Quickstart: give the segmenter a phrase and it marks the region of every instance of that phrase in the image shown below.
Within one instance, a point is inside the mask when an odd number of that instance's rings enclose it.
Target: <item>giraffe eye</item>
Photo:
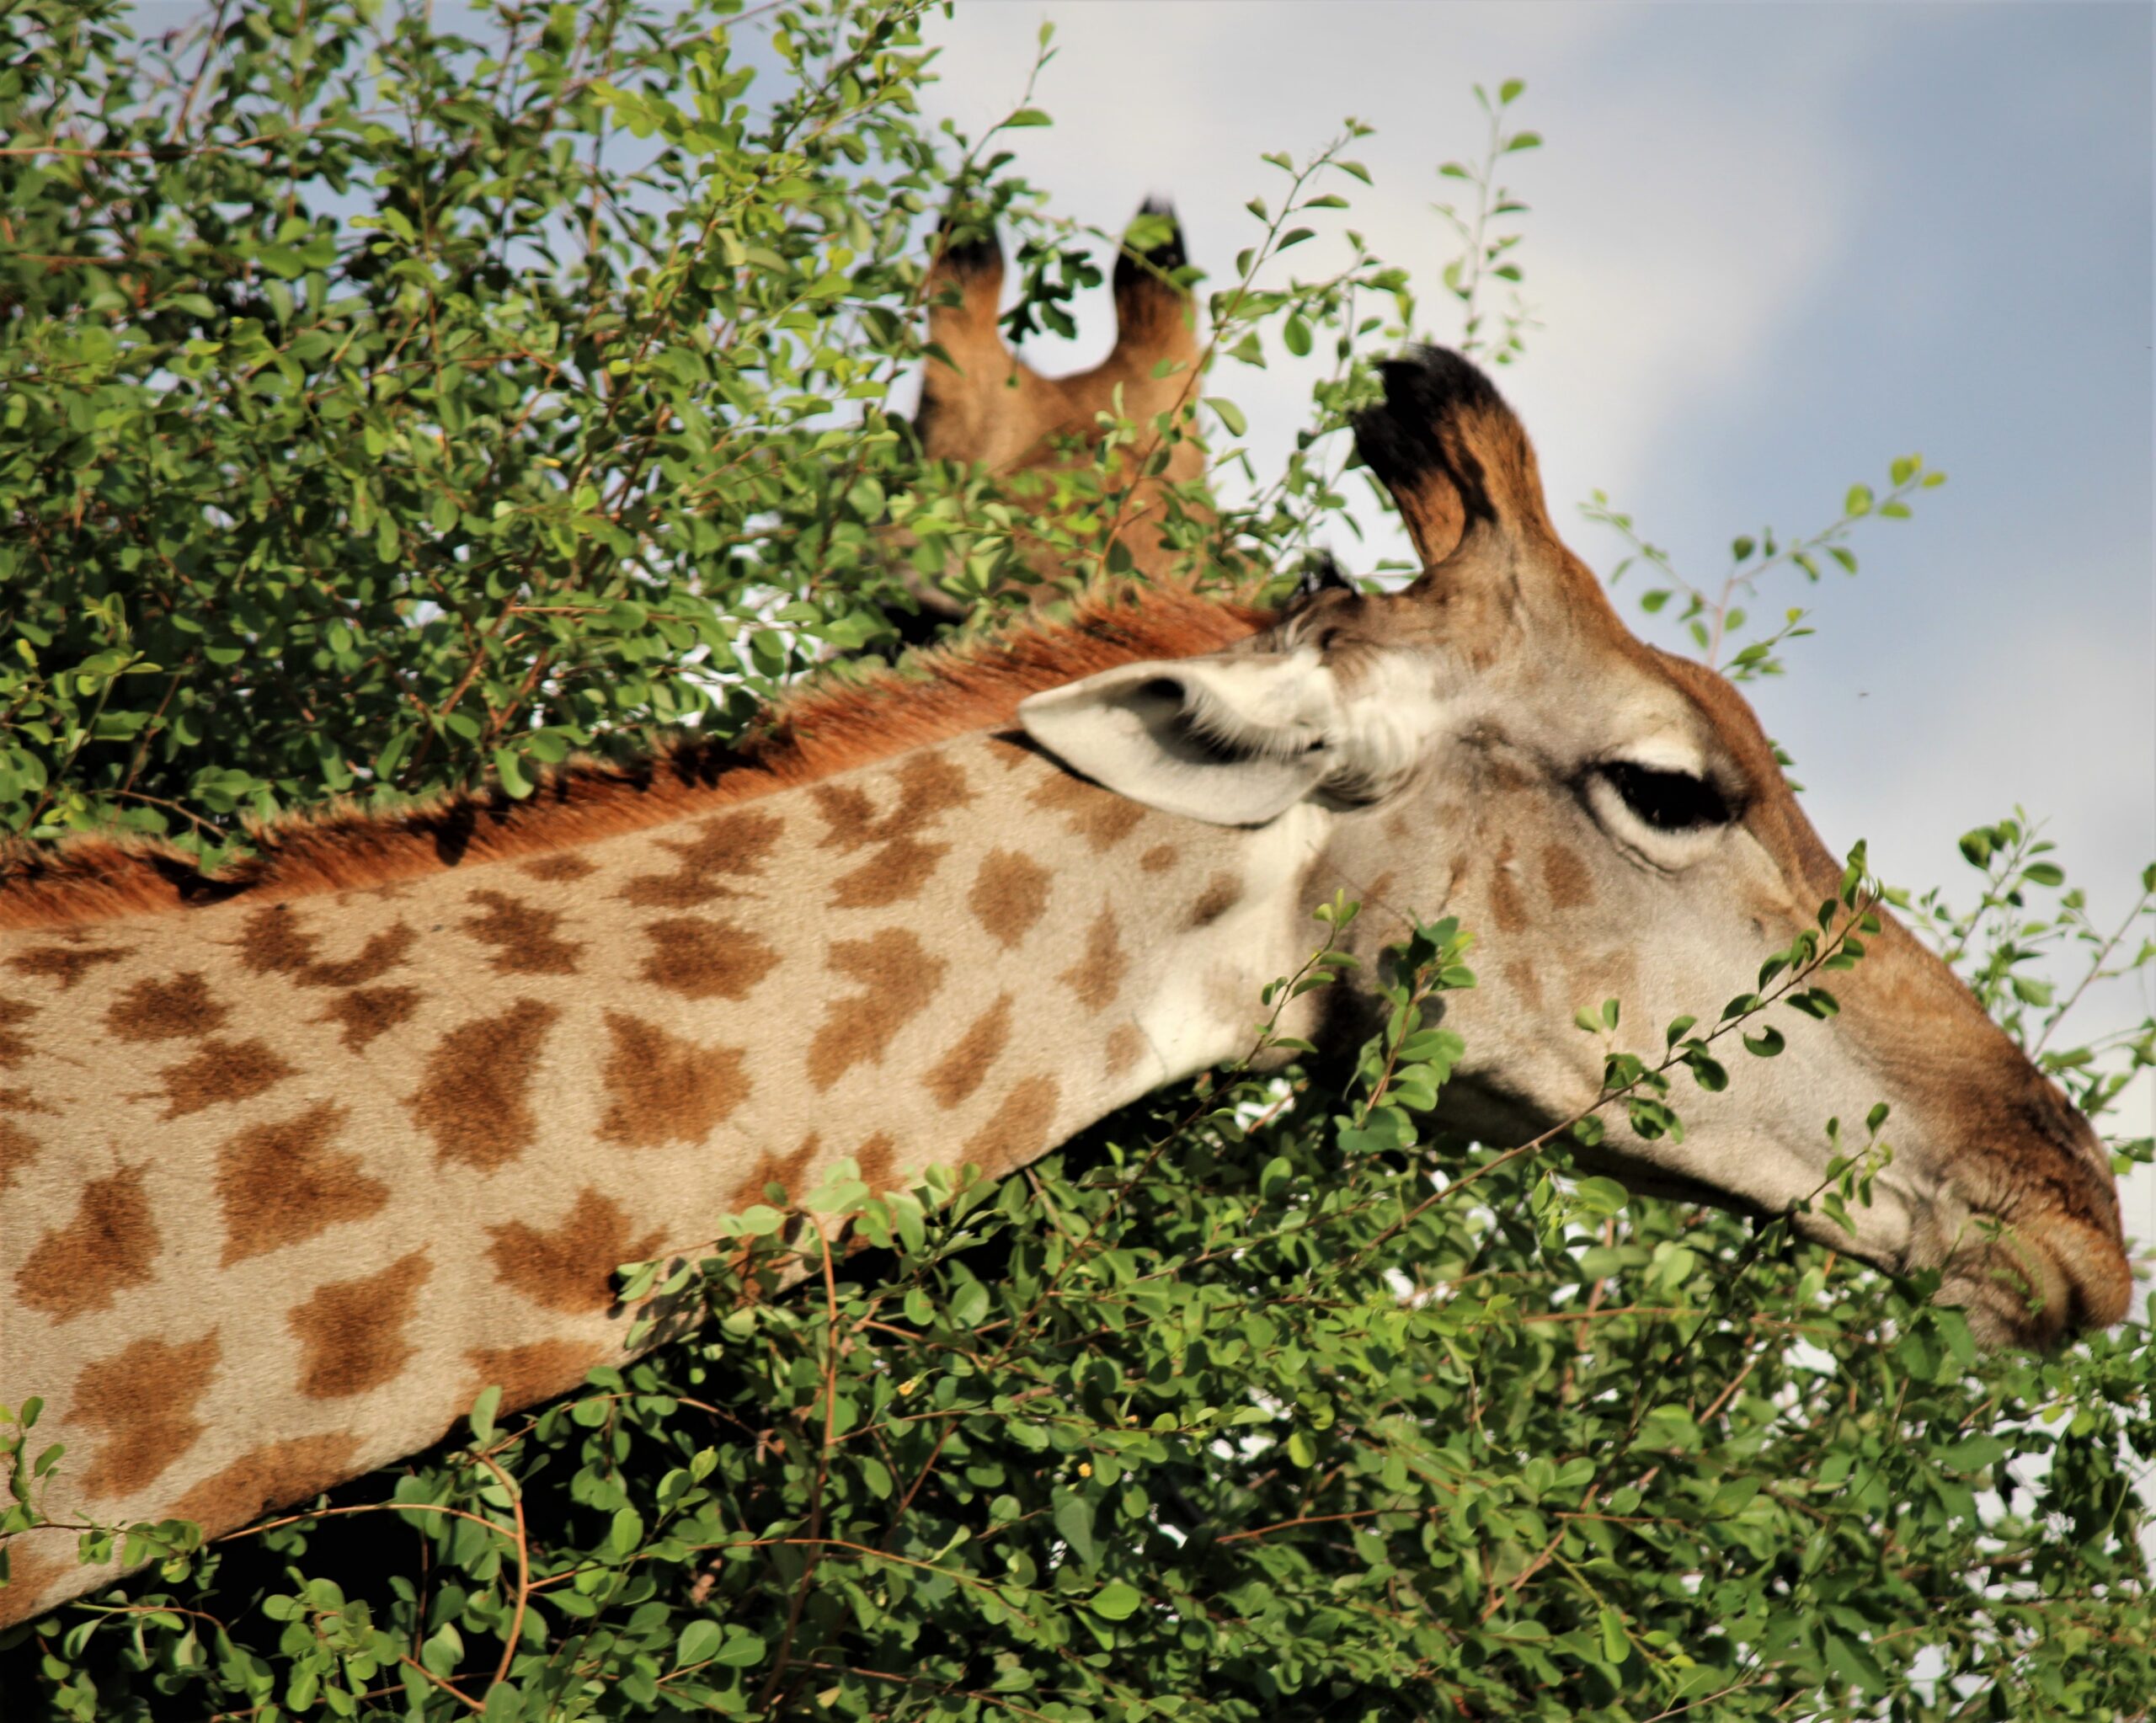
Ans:
[[[1633,816],[1655,832],[1681,833],[1726,825],[1734,818],[1733,811],[1720,791],[1708,780],[1684,771],[1660,770],[1621,760],[1602,763],[1597,769]]]

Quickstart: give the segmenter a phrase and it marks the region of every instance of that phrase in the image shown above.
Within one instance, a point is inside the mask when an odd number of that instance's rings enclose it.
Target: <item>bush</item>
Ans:
[[[1017,1176],[873,1208],[860,1255],[794,1236],[815,1272],[794,1295],[744,1304],[738,1278],[777,1272],[781,1217],[750,1216],[747,1261],[705,1265],[703,1331],[531,1415],[475,1407],[467,1438],[15,1631],[0,1672],[24,1715],[561,1717],[728,1713],[857,1718],[2146,1716],[2156,1665],[2137,1468],[2156,1457],[2149,1328],[2131,1325],[2056,1358],[1977,1357],[1960,1316],[1815,1246],[1566,1174],[1564,1159],[1422,1139],[1454,1048],[1419,1018],[1432,994],[1471,983],[1465,935],[1438,927],[1401,964],[1399,1011],[1352,1071],[1220,1072],[1113,1117]],[[1011,507],[979,474],[924,466],[889,397],[917,350],[924,259],[949,186],[1016,239],[1026,320],[1053,328],[1099,274],[1091,237],[1059,223],[993,148],[921,125],[925,6],[784,6],[762,17],[776,70],[757,79],[720,6],[499,7],[478,41],[435,30],[424,10],[279,1],[139,45],[117,6],[45,3],[2,20],[0,515],[0,811],[32,839],[118,824],[216,859],[248,844],[247,821],[330,796],[392,797],[496,776],[512,797],[572,749],[632,751],[683,722],[728,738],[814,659],[888,644],[907,600],[881,528],[905,525],[918,566],[987,594],[1017,569]],[[1256,206],[1260,236],[1210,301],[1214,372],[1334,344],[1308,432],[1285,471],[1171,525],[1224,579],[1282,567],[1341,502],[1344,414],[1416,313],[1400,275],[1361,250],[1336,277],[1260,291],[1257,271],[1361,177],[1341,142]],[[2080,945],[2097,973],[2149,964],[2143,918],[2100,936],[2025,817],[1964,840],[1985,882],[1973,907],[1918,906],[1992,1007],[2091,1106],[2151,1054],[2148,1029],[2115,1047],[2057,1049],[2034,959]],[[1836,555],[1871,498],[1818,535],[1738,550],[1737,588],[1656,581],[1739,674],[1764,674],[1793,632],[1726,639],[1744,584]],[[1518,253],[1492,237],[1447,277],[1486,357],[1516,355],[1526,319],[1486,306]],[[1046,520],[1080,571],[1100,566],[1113,495],[1075,475]],[[1521,142],[1509,83],[1492,95],[1487,152],[1457,174],[1486,216],[1508,202],[1494,170]],[[1889,475],[1893,511],[1931,479],[1913,461]],[[36,1443],[16,1435],[17,1528]]]

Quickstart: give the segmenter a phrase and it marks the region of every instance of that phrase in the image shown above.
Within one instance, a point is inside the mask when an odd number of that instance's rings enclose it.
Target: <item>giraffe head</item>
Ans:
[[[1171,573],[1190,557],[1161,542],[1167,489],[1203,478],[1203,454],[1188,435],[1193,428],[1199,346],[1192,293],[1175,278],[1187,261],[1181,230],[1166,203],[1150,200],[1139,212],[1155,230],[1165,217],[1167,235],[1142,252],[1123,247],[1111,277],[1118,335],[1110,354],[1092,369],[1054,378],[1041,375],[1008,349],[998,323],[1005,259],[995,237],[944,243],[929,272],[928,356],[915,428],[927,458],[982,467],[1015,503],[1055,513],[1086,537],[1088,512],[1098,515],[1097,536],[1128,554],[1132,571],[1155,579]],[[1068,555],[1043,542],[1021,545],[1049,594]],[[937,614],[959,615],[963,606],[921,582],[915,595]],[[1123,419],[1135,428],[1132,441],[1106,451],[1102,419]],[[1163,446],[1158,423],[1164,414],[1185,434]],[[1075,476],[1097,467],[1098,485],[1073,487]]]
[[[1445,1123],[1493,1141],[1522,1140],[1573,1115],[1600,1090],[1604,1044],[1574,1025],[1575,1011],[1619,998],[1632,1049],[1662,1054],[1663,1025],[1684,1014],[1712,1026],[1726,1000],[1755,989],[1761,960],[1814,929],[1844,871],[1802,814],[1756,717],[1721,675],[1636,641],[1550,525],[1529,439],[1486,376],[1454,354],[1433,350],[1385,365],[1386,401],[1357,424],[1359,451],[1398,504],[1425,567],[1406,590],[1380,595],[1326,584],[1301,595],[1269,629],[1225,653],[1120,668],[1027,700],[1020,714],[1033,738],[1071,767],[1123,796],[1203,822],[1299,831],[1312,853],[1300,908],[1342,888],[1366,903],[1372,946],[1398,936],[1401,920],[1454,915],[1478,934],[1476,989],[1445,996],[1467,1050],[1444,1096]],[[1673,1089],[1684,1131],[1645,1136],[1613,1116],[1599,1155],[1638,1185],[1771,1214],[1817,1192],[1835,1151],[1823,1128],[1887,1102],[1891,1158],[1849,1235],[1822,1217],[1801,1222],[1817,1235],[1896,1271],[1934,1267],[1988,1342],[2040,1342],[2121,1318],[2131,1291],[2113,1178],[2094,1131],[1933,954],[1883,910],[1854,967],[1824,976],[1840,1009],[1829,1022],[1775,1006],[1764,1016],[1786,1039],[1777,1057],[1732,1057],[1726,1091]],[[1371,1001],[1353,994],[1327,1006],[1316,1037],[1360,1040]]]

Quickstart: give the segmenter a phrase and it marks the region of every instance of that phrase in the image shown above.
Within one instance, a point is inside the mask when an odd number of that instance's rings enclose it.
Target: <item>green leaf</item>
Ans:
[[[763,1661],[768,1651],[767,1643],[762,1636],[743,1626],[729,1624],[727,1628],[725,1643],[715,1655],[715,1660],[723,1666],[739,1668],[751,1667]]]
[[[1091,1598],[1090,1606],[1094,1612],[1107,1620],[1119,1621],[1129,1619],[1145,1602],[1143,1595],[1121,1580],[1113,1580],[1104,1586]]]
[[[677,1641],[675,1656],[675,1667],[682,1667],[705,1662],[715,1656],[723,1641],[723,1633],[720,1624],[708,1619],[697,1619],[683,1629]]]
[[[1091,1502],[1077,1492],[1059,1492],[1053,1514],[1054,1525],[1084,1568],[1090,1570],[1097,1564],[1097,1552],[1094,1540],[1095,1511]]]
[[[469,1416],[469,1425],[474,1443],[483,1448],[492,1443],[495,1431],[495,1420],[502,1395],[502,1388],[499,1384],[484,1388],[477,1397]]]
[[[520,800],[530,797],[535,787],[525,774],[521,760],[515,751],[508,749],[497,749],[493,756],[497,776],[504,792],[514,798]]]
[[[986,1315],[990,1302],[988,1288],[978,1280],[969,1280],[960,1284],[952,1297],[950,1309],[953,1321],[961,1328],[971,1328],[977,1326]]]
[[[1822,1636],[1828,1668],[1872,1695],[1882,1695],[1889,1692],[1890,1682],[1870,1649],[1860,1640],[1830,1630]]]
[[[1205,397],[1203,404],[1213,411],[1231,436],[1241,438],[1247,433],[1247,424],[1241,411],[1233,402],[1224,397]]]

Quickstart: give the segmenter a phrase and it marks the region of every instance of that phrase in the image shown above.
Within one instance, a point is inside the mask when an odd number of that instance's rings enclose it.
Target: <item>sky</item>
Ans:
[[[1769,584],[1756,611],[1804,605],[1817,634],[1789,647],[1790,675],[1749,690],[1769,730],[1793,756],[1812,819],[1838,853],[1860,837],[1892,883],[1972,895],[1956,838],[2021,806],[2041,820],[2100,923],[2116,924],[2156,852],[2156,553],[2152,531],[2154,9],[2139,4],[1489,4],[965,0],[931,35],[944,46],[928,110],[976,136],[1020,104],[1044,20],[1057,49],[1032,98],[1056,123],[999,139],[1060,211],[1114,232],[1149,194],[1173,197],[1195,262],[1221,278],[1258,229],[1242,205],[1283,183],[1262,154],[1312,155],[1353,115],[1377,130],[1353,149],[1374,184],[1337,184],[1354,206],[1283,262],[1307,280],[1340,266],[1344,226],[1415,276],[1430,333],[1457,338],[1438,279],[1453,247],[1432,203],[1459,190],[1435,168],[1480,147],[1483,123],[1470,86],[1525,80],[1514,114],[1546,142],[1506,158],[1503,179],[1530,207],[1518,256],[1539,327],[1500,384],[1535,440],[1554,515],[1575,550],[1606,573],[1624,548],[1577,506],[1601,488],[1699,584],[1719,584],[1732,536],[1770,523],[1785,536],[1826,525],[1853,481],[1882,486],[1889,460],[1915,451],[1950,477],[1903,521],[1868,521],[1852,540],[1861,575]],[[1245,408],[1257,471],[1276,470],[1305,414],[1309,379],[1280,367],[1209,381]],[[1027,357],[1051,373],[1095,363],[1113,339],[1108,307],[1095,302],[1074,341],[1036,340]],[[1367,542],[1336,530],[1331,547],[1361,570],[1406,542],[1375,503],[1357,505]],[[2092,1032],[2138,1020],[2152,1000],[2122,986],[2081,1006]],[[2128,1188],[2129,1231],[2156,1241],[2156,1177],[2139,1173]],[[2114,1128],[2156,1130],[2156,1087],[2143,1077]],[[1684,645],[1620,597],[1628,616],[1660,644]]]

